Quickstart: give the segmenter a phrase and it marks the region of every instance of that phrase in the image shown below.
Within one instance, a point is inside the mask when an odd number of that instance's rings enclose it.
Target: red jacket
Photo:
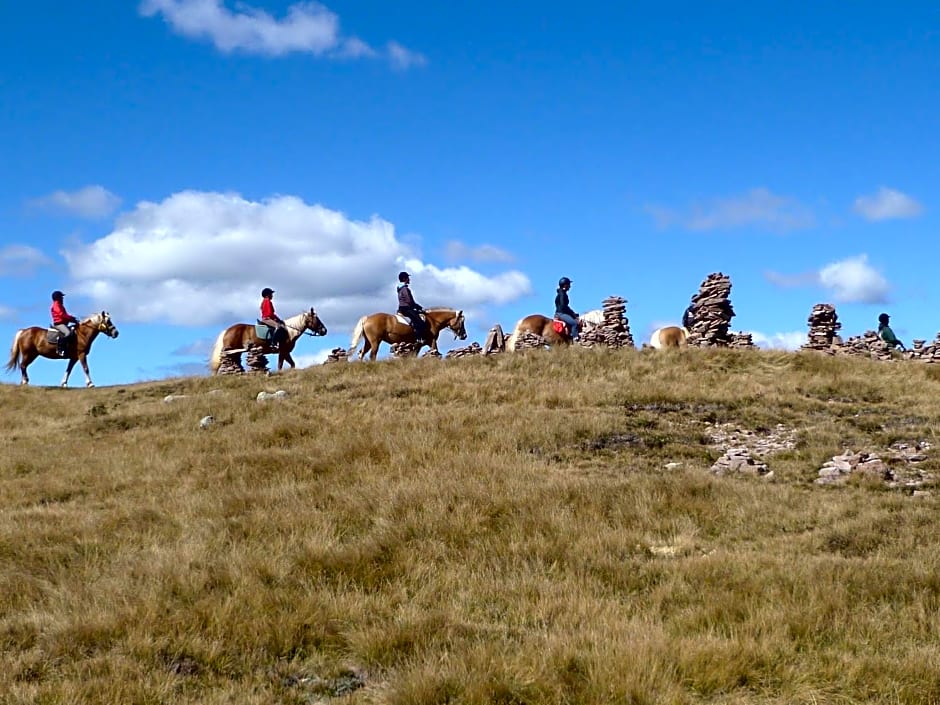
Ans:
[[[78,323],[78,319],[68,313],[65,308],[63,303],[59,301],[53,301],[51,308],[51,315],[53,324]]]
[[[262,299],[260,310],[262,319],[277,319],[272,299],[266,298]]]

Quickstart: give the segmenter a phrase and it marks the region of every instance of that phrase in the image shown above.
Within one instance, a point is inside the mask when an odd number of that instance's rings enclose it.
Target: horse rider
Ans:
[[[682,327],[683,327],[690,331],[694,323],[694,304],[690,304],[686,309],[683,314],[682,319]]]
[[[879,316],[878,337],[887,344],[889,348],[899,348],[902,352],[906,352],[907,350],[903,343],[898,339],[892,330],[889,325],[890,316],[886,313],[881,313]]]
[[[67,341],[74,333],[73,329],[69,327],[69,323],[78,326],[79,320],[67,312],[64,306],[64,293],[58,290],[52,292],[51,296],[52,300],[51,311],[52,326],[59,334],[56,340],[57,350],[58,357],[64,357],[66,353],[66,345]]]
[[[555,300],[555,318],[561,320],[566,323],[569,327],[572,340],[579,340],[579,315],[570,307],[568,294],[572,281],[567,277],[563,277],[559,280]]]
[[[430,344],[430,337],[427,332],[427,327],[420,315],[426,311],[415,300],[410,289],[410,276],[407,272],[401,271],[398,276],[397,292],[398,296],[398,313],[408,318],[415,333],[417,345]]]
[[[270,330],[269,339],[272,348],[277,348],[280,342],[287,337],[287,331],[283,320],[276,314],[273,302],[273,296],[275,292],[271,288],[265,287],[261,293],[262,299],[260,307],[261,319],[260,317],[259,322],[267,326]]]

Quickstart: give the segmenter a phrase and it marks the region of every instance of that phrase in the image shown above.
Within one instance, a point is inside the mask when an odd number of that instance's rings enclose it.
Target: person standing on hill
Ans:
[[[555,299],[555,318],[564,321],[569,327],[571,338],[576,342],[579,338],[579,314],[570,307],[568,292],[572,282],[568,277],[562,277],[559,281]]]
[[[410,275],[403,271],[398,274],[399,283],[397,287],[398,305],[398,313],[408,318],[415,333],[415,341],[417,345],[431,344],[430,336],[427,331],[427,327],[421,315],[425,311],[415,300],[410,289]]]
[[[686,309],[683,314],[682,319],[682,326],[687,330],[691,330],[694,323],[694,304],[690,304]]]
[[[260,317],[259,322],[267,326],[271,332],[269,337],[272,347],[277,348],[281,341],[287,337],[287,331],[281,318],[276,314],[273,302],[273,296],[275,292],[270,288],[266,287],[261,292],[262,298],[260,309]]]
[[[51,293],[52,300],[51,313],[52,327],[58,331],[59,335],[56,340],[57,350],[58,357],[64,357],[67,340],[73,335],[73,330],[68,324],[79,325],[79,320],[67,312],[64,306],[64,293],[58,290]]]
[[[902,352],[906,352],[907,350],[903,343],[898,339],[889,325],[890,316],[886,313],[881,313],[879,316],[878,337],[891,348],[899,348]]]

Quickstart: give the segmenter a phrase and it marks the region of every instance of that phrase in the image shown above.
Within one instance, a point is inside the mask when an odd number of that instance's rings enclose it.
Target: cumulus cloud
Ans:
[[[893,189],[881,187],[876,194],[859,196],[854,203],[854,211],[870,221],[876,221],[894,219],[912,218],[921,214],[924,210],[922,205],[910,196]]]
[[[228,9],[222,0],[144,0],[140,5],[140,13],[148,18],[159,14],[173,30],[182,36],[209,39],[219,51],[228,53],[237,51],[268,56],[281,56],[296,52],[343,59],[366,57],[377,57],[383,54],[361,39],[341,34],[339,16],[318,2],[300,2],[289,6],[285,16],[279,20],[263,10],[239,2],[234,10]],[[421,54],[408,49],[396,42],[389,41],[383,56],[394,66],[402,69],[424,64],[426,60]]]
[[[93,219],[99,219],[109,216],[117,209],[121,202],[120,198],[100,185],[90,185],[75,191],[58,190],[45,196],[35,199],[30,203],[33,207],[46,209],[84,218]]]
[[[766,271],[765,276],[770,282],[783,287],[815,286],[828,290],[835,301],[841,303],[886,303],[891,286],[882,274],[868,263],[867,255],[862,254],[828,264],[816,272],[812,272],[790,275]]]
[[[0,320],[13,320],[16,316],[15,310],[9,307],[0,304]]]
[[[444,247],[445,258],[451,262],[466,260],[474,262],[512,262],[515,258],[508,252],[495,246],[486,244],[477,246],[470,246],[462,242],[451,240],[446,243]]]
[[[752,339],[755,344],[762,348],[788,350],[791,351],[798,349],[807,342],[807,333],[803,331],[780,332],[768,334],[760,333],[762,332],[751,331]]]
[[[764,188],[755,188],[743,195],[729,198],[713,199],[704,203],[695,203],[685,209],[676,209],[650,204],[644,208],[660,228],[679,227],[694,231],[706,231],[754,226],[763,226],[776,231],[787,231],[811,227],[816,223],[812,211],[794,199],[777,195]]]
[[[40,250],[26,245],[13,244],[0,249],[0,275],[7,276],[25,276],[30,274],[38,267],[48,264],[49,260]]]
[[[393,224],[376,216],[367,221],[353,221],[341,213],[287,195],[256,202],[231,193],[186,191],[175,194],[158,203],[143,202],[118,218],[111,233],[87,245],[74,246],[64,253],[74,283],[70,288],[95,302],[95,306],[108,309],[117,321],[140,322],[166,321],[179,325],[227,324],[255,317],[262,287],[276,289],[275,304],[283,318],[314,306],[331,332],[351,327],[361,315],[395,308],[396,273],[403,268],[411,273],[416,298],[425,306],[455,306],[472,312],[488,305],[507,303],[532,292],[527,276],[515,270],[488,277],[466,266],[442,267],[422,261],[397,238]]]

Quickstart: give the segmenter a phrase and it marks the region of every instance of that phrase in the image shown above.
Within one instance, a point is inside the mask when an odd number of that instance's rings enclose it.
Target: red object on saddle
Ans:
[[[567,334],[567,324],[563,321],[559,319],[553,319],[553,328],[555,332],[561,335]]]

